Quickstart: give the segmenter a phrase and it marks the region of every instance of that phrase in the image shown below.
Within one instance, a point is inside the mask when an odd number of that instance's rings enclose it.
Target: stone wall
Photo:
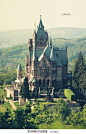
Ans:
[[[24,106],[26,102],[26,99],[21,97],[20,95],[19,100],[19,104],[20,106]]]
[[[7,96],[8,98],[13,97],[13,87],[11,86],[7,87],[5,89],[7,92]]]

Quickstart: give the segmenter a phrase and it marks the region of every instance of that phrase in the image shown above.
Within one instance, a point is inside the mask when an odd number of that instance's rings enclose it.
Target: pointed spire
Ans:
[[[39,28],[43,29],[41,28],[45,29],[44,28],[42,21],[41,15],[42,16],[41,14],[40,17]]]
[[[49,46],[52,48],[52,40],[50,36]]]
[[[19,64],[17,69],[18,71],[22,71],[21,64]]]
[[[36,45],[34,40],[33,52],[33,61],[36,60]]]
[[[41,19],[41,9],[39,10],[40,12],[40,21]]]
[[[41,16],[42,16],[40,13],[40,19],[41,21]]]
[[[54,51],[53,46],[54,45],[52,45],[50,57],[50,60],[54,61],[53,60],[55,61]]]
[[[37,32],[37,39],[38,41],[41,37],[41,34],[44,41],[45,39],[45,35],[44,26],[42,22],[41,15],[40,16],[40,20]]]

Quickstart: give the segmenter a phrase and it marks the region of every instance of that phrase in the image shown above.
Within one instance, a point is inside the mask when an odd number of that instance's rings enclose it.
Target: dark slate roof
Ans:
[[[38,60],[39,61],[44,57],[44,53],[49,61],[50,58],[50,56],[51,48],[48,46],[50,45],[47,45],[40,56]]]
[[[37,82],[37,79],[35,78],[33,78],[32,82]]]
[[[57,48],[54,48],[54,54],[57,55],[58,53],[58,57],[56,57],[60,60],[62,56],[62,63],[63,65],[67,65],[67,57],[66,50],[57,50]]]
[[[38,58],[39,58],[43,51],[43,49],[39,49],[41,50],[36,50],[36,61],[38,56]],[[30,50],[30,56],[32,60],[33,54],[33,50]]]
[[[17,69],[18,71],[22,71],[21,64],[19,64]]]
[[[43,24],[41,19],[40,17],[39,28],[38,26],[37,36],[37,40],[39,40],[42,35],[43,40],[45,40],[45,33]]]
[[[56,65],[58,66],[67,65],[67,57],[66,50],[57,50],[57,48],[53,48],[52,46],[52,48],[48,45],[43,49],[45,50],[36,50],[36,56],[37,54],[36,61],[38,56],[38,61],[42,61],[40,60],[44,57],[44,53],[45,54],[48,60],[51,61],[52,60],[56,61]],[[33,56],[33,49],[32,51],[31,49],[30,54],[31,60]],[[61,56],[62,58],[62,63],[61,60]],[[57,55],[59,56],[56,56]],[[52,58],[51,59],[51,57],[52,57]]]

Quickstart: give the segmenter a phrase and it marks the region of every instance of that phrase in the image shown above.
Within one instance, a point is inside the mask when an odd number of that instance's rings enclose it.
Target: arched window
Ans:
[[[49,86],[50,80],[48,78],[47,83],[48,87]]]
[[[43,81],[43,86],[45,86],[45,78]]]
[[[41,79],[39,79],[39,87],[41,84]]]

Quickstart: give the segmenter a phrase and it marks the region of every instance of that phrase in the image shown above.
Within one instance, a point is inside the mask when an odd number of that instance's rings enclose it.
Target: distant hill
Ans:
[[[20,44],[27,43],[29,38],[32,38],[33,33],[33,29],[21,29],[23,30],[18,30],[4,31],[0,31],[0,48],[3,48],[15,46]],[[78,38],[86,36],[86,28],[72,28],[64,27],[61,27],[57,28],[52,28],[47,30],[50,37],[51,36],[53,38],[59,38],[57,37],[62,38]]]
[[[18,64],[21,63],[21,64],[24,69],[25,63],[25,57],[27,52],[28,54],[28,44],[26,43],[24,44],[15,46],[7,48],[1,49],[0,50],[0,70],[3,71],[5,69],[11,70],[12,69],[16,69]],[[54,46],[54,47],[58,47],[60,49],[66,49],[66,45],[67,46],[68,52],[68,60],[69,66],[68,66],[71,70],[71,66],[74,64],[72,64],[72,60],[77,58],[80,51],[81,51],[84,57],[86,57],[86,37],[82,37],[84,38],[67,38],[69,39],[65,38],[54,38],[53,37],[52,42]]]
[[[70,28],[66,27],[61,27],[57,28],[53,28],[48,30],[49,34],[50,35],[54,38],[58,38],[56,37],[63,38],[78,38],[86,36],[86,28],[72,28],[68,27]]]

